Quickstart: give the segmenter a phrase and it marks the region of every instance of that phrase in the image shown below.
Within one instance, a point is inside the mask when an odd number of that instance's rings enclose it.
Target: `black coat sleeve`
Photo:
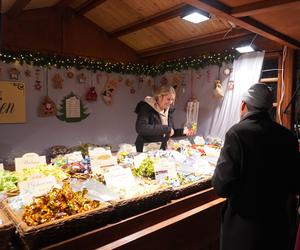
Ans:
[[[153,124],[150,123],[150,119],[151,113],[149,112],[149,108],[145,106],[141,106],[139,110],[136,122],[136,130],[139,135],[144,136],[159,136],[166,135],[170,134],[171,130],[171,126],[164,125],[158,124],[153,123]]]
[[[238,192],[239,186],[239,174],[241,154],[241,150],[239,140],[236,134],[229,130],[226,135],[224,145],[221,151],[221,153],[216,166],[212,181],[212,185],[219,196],[224,197],[230,197]]]

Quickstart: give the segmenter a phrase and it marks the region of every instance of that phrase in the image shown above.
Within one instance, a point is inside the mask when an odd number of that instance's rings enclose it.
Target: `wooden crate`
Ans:
[[[149,210],[163,205],[166,204],[171,201],[172,194],[172,190],[169,188],[164,188],[151,193],[139,196],[130,199],[126,199],[117,201],[110,202],[114,205],[114,214],[113,218],[115,222],[116,221],[136,215]]]
[[[56,243],[81,234],[100,227],[106,225],[110,220],[112,214],[113,208],[110,204],[106,203],[105,207],[95,209],[78,214],[69,216],[65,218],[60,219],[50,222],[46,223],[36,226],[28,226],[22,219],[22,212],[21,210],[17,212],[10,208],[9,204],[5,201],[2,201],[2,205],[10,220],[12,220],[16,227],[17,233],[21,242],[22,247],[26,249],[37,249],[46,246],[50,244]]]
[[[178,187],[174,188],[173,192],[172,193],[172,199],[178,199],[194,193],[198,192],[207,188],[211,187],[211,177],[206,177],[202,179],[201,179],[198,181],[191,183]]]
[[[0,249],[3,250],[8,249],[10,240],[11,240],[13,234],[15,229],[14,225],[9,219],[4,211],[5,210],[0,209],[0,219],[2,220],[2,224],[0,224]]]

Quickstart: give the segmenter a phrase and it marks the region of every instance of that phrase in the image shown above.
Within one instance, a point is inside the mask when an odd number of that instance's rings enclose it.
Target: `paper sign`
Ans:
[[[149,156],[145,153],[140,153],[139,155],[135,156],[134,157],[134,164],[135,168],[139,168],[140,165],[143,160]]]
[[[82,153],[79,151],[75,151],[75,152],[64,155],[64,156],[68,163],[79,162],[81,162],[83,160]]]
[[[0,123],[25,123],[26,121],[26,114],[25,93],[25,84],[20,82],[14,82],[0,81]]]
[[[80,113],[80,100],[75,96],[73,96],[66,100],[66,118],[79,118],[81,116]]]
[[[97,167],[117,165],[117,158],[113,156],[112,155],[111,151],[100,147],[96,147],[98,148],[89,149],[89,154],[91,161],[91,166],[93,166]]]
[[[51,190],[52,188],[56,186],[56,180],[54,176],[46,176],[48,177],[36,178],[26,181],[19,182],[18,184],[20,191],[21,194],[31,194],[34,196],[40,196],[45,194]]]
[[[15,158],[15,170],[17,171],[21,171],[25,168],[36,167],[46,164],[46,157],[44,156],[39,156],[38,154],[34,153],[26,153],[28,154],[24,154],[21,158]]]
[[[164,181],[167,176],[170,179],[176,179],[178,178],[176,168],[176,163],[172,161],[165,159],[161,159],[159,162],[155,163],[154,162],[155,179],[159,181]]]
[[[109,172],[104,174],[104,178],[107,186],[109,187],[126,188],[135,185],[135,181],[132,173],[130,168],[124,168],[120,166],[117,166],[110,168]]]
[[[0,163],[0,171],[3,170],[4,170],[4,168],[3,163]]]

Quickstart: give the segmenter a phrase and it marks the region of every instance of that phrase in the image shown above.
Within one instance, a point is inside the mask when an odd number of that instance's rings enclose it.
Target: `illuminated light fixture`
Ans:
[[[196,10],[193,12],[183,16],[182,19],[186,20],[193,23],[198,23],[203,22],[210,19],[210,17],[208,13],[198,10]]]
[[[234,48],[240,53],[243,53],[254,52],[255,50],[253,46],[252,45],[254,41],[257,36],[257,34],[255,34],[255,35],[250,43],[250,44]]]
[[[251,45],[247,45],[245,46],[241,46],[236,48],[236,50],[240,53],[244,53],[253,52],[254,50],[254,49]]]

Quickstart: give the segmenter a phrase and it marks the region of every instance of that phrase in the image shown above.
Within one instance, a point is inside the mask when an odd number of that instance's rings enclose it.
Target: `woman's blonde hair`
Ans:
[[[162,84],[158,86],[154,85],[153,88],[153,96],[157,101],[159,97],[164,96],[169,94],[173,94],[174,96],[175,97],[176,97],[176,93],[174,88],[171,85],[167,84]]]

